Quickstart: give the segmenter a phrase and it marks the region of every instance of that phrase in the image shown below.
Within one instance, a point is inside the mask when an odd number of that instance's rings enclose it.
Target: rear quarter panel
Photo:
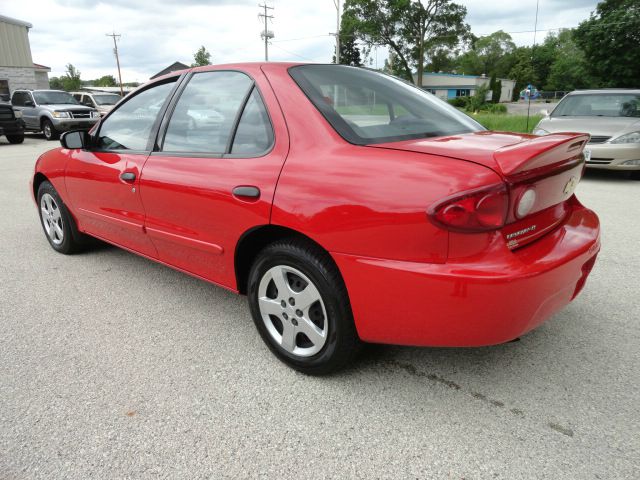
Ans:
[[[431,204],[453,193],[501,181],[500,177],[489,168],[473,163],[440,156],[420,153],[394,151],[349,144],[338,135],[293,81],[283,66],[263,66],[273,87],[286,117],[290,138],[290,152],[278,182],[272,214],[272,223],[288,227],[308,235],[330,252],[399,260],[441,263],[447,259],[448,232],[435,226],[428,220],[426,212]]]

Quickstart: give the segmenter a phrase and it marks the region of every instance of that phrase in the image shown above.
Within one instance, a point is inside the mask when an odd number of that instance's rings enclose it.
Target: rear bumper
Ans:
[[[423,346],[480,346],[507,342],[537,327],[574,298],[583,286],[600,247],[600,233],[598,217],[576,201],[564,224],[534,243],[513,252],[507,249],[502,238],[498,235],[490,248],[482,257],[454,263],[432,264],[368,258],[332,253],[344,277],[349,293],[357,329],[361,339],[368,342]]]
[[[14,121],[4,122],[0,123],[0,135],[18,135],[24,133],[24,122],[20,119]]]
[[[587,165],[588,168],[597,169],[618,170],[629,171],[640,170],[640,165],[625,165],[625,162],[635,160],[640,162],[640,145],[636,144],[590,144],[586,147],[591,150],[591,158]]]

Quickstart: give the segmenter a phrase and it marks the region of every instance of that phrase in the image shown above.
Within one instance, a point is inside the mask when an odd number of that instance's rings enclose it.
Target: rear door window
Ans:
[[[182,93],[171,115],[162,146],[162,152],[172,152],[222,154],[226,153],[229,147],[238,116],[246,102],[253,86],[253,80],[244,73],[232,71],[214,71],[194,74]]]
[[[237,155],[256,155],[267,152],[273,143],[273,131],[266,108],[256,87],[254,87],[241,117],[234,137],[232,149],[230,153]]]

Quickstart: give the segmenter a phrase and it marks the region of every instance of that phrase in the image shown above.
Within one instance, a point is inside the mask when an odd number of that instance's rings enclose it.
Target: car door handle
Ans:
[[[132,172],[122,172],[120,176],[121,179],[126,182],[131,182],[135,181],[136,177],[136,174]]]
[[[252,186],[236,186],[232,192],[234,197],[238,198],[242,200],[247,200],[254,201],[260,198],[260,191],[258,187]]]

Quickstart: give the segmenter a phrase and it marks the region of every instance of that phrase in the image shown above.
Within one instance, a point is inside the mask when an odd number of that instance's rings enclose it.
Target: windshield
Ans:
[[[58,91],[36,91],[32,93],[37,104],[41,105],[64,104],[69,104],[78,105],[79,103],[72,95],[66,92]]]
[[[118,94],[102,94],[96,95],[94,93],[93,98],[97,105],[115,105],[121,98]]]
[[[393,77],[365,69],[334,65],[305,65],[289,68],[290,75],[338,133],[349,142],[361,145],[411,139],[451,135],[484,130],[482,126],[447,103],[424,91]]]
[[[573,116],[604,117],[640,117],[640,94],[605,93],[601,94],[588,94],[568,95],[556,108],[552,113],[552,117]]]

